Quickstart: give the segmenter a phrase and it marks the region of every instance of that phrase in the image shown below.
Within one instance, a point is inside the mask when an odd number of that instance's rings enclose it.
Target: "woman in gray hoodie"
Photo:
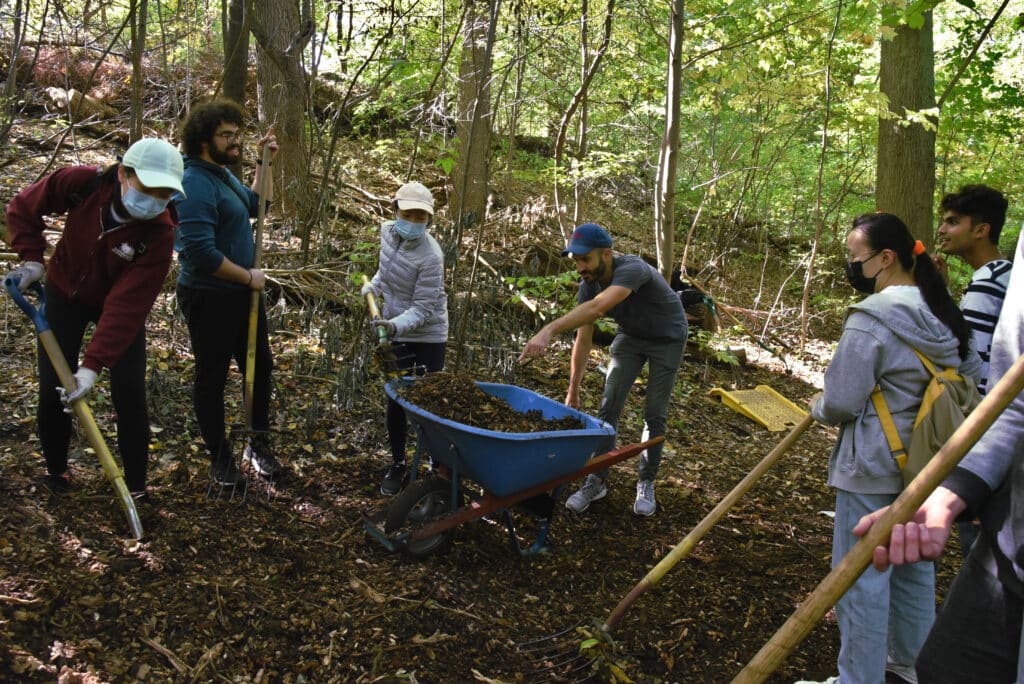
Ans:
[[[829,461],[828,484],[836,489],[833,555],[834,567],[858,540],[851,531],[862,516],[892,503],[903,488],[900,470],[890,452],[886,437],[870,396],[876,385],[880,387],[904,445],[910,442],[913,423],[930,376],[914,352],[915,348],[940,367],[958,367],[961,373],[977,380],[981,362],[971,345],[969,327],[920,241],[916,241],[900,218],[883,212],[857,217],[847,239],[848,254],[847,277],[854,288],[870,296],[850,308],[838,346],[824,377],[824,392],[812,405],[812,416],[821,423],[840,426],[840,434]],[[935,617],[934,564],[925,561],[881,572],[869,567],[836,606],[840,634],[839,679],[843,684],[882,684],[886,669],[914,682],[913,664]]]
[[[395,219],[382,224],[379,266],[375,276],[361,289],[363,297],[369,292],[383,299],[381,319],[371,321],[371,327],[384,327],[394,344],[399,369],[432,372],[443,370],[448,332],[447,296],[444,287],[444,267],[442,250],[436,240],[427,231],[434,215],[434,202],[431,191],[419,182],[409,182],[399,188],[394,199]],[[407,477],[406,455],[407,421],[404,411],[398,403],[388,398],[386,422],[393,461],[381,485],[381,494],[393,495],[401,489]]]

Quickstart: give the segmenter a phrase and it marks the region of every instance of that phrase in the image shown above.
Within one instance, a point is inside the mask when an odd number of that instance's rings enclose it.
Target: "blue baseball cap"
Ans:
[[[570,254],[582,256],[597,248],[611,248],[613,243],[612,238],[608,232],[596,223],[585,223],[575,228],[568,244],[560,254],[564,257]]]

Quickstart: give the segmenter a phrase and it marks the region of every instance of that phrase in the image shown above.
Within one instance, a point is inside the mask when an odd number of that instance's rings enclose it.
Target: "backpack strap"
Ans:
[[[964,381],[963,377],[958,373],[956,368],[948,367],[941,371],[937,370],[931,360],[914,347],[912,349],[933,378],[940,382],[935,383],[929,382],[926,387],[921,406],[914,423],[914,430],[931,411],[934,403],[943,390],[941,383]]]
[[[891,453],[901,471],[906,465],[908,456],[899,435],[891,414],[879,385],[876,385],[871,394],[871,399],[882,426]]]

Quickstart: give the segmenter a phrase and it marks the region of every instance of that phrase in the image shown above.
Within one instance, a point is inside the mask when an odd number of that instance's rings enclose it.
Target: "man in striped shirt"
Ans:
[[[1008,202],[999,191],[983,185],[966,185],[957,192],[944,195],[939,206],[943,221],[938,230],[938,248],[947,255],[957,256],[975,271],[961,301],[961,306],[964,316],[971,328],[976,348],[982,361],[982,374],[978,386],[979,392],[985,395],[993,334],[1000,314],[1010,278],[1012,263],[1003,258],[998,246],[999,236],[1004,223]],[[970,521],[958,523],[962,553],[966,556],[977,535],[977,527]],[[937,265],[944,274],[946,265],[941,257],[936,257]]]

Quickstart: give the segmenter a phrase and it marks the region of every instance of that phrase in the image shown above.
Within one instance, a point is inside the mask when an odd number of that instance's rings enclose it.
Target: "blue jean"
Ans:
[[[935,619],[934,562],[928,561],[894,567],[881,573],[870,565],[838,602],[836,608],[841,640],[838,664],[839,680],[844,684],[880,684],[885,681],[886,655],[898,664],[912,666]],[[834,527],[832,565],[836,566],[859,539],[851,531],[862,516],[893,503],[897,494],[858,494],[839,489],[837,493]]]
[[[631,389],[644,364],[649,364],[644,410],[645,423],[642,440],[666,434],[668,404],[674,387],[679,366],[681,362],[686,340],[669,342],[642,339],[619,333],[610,346],[611,360],[597,417],[618,429],[618,423]],[[654,480],[660,465],[664,443],[660,443],[642,452],[639,461],[638,480]],[[607,479],[608,469],[597,473],[603,479]]]

